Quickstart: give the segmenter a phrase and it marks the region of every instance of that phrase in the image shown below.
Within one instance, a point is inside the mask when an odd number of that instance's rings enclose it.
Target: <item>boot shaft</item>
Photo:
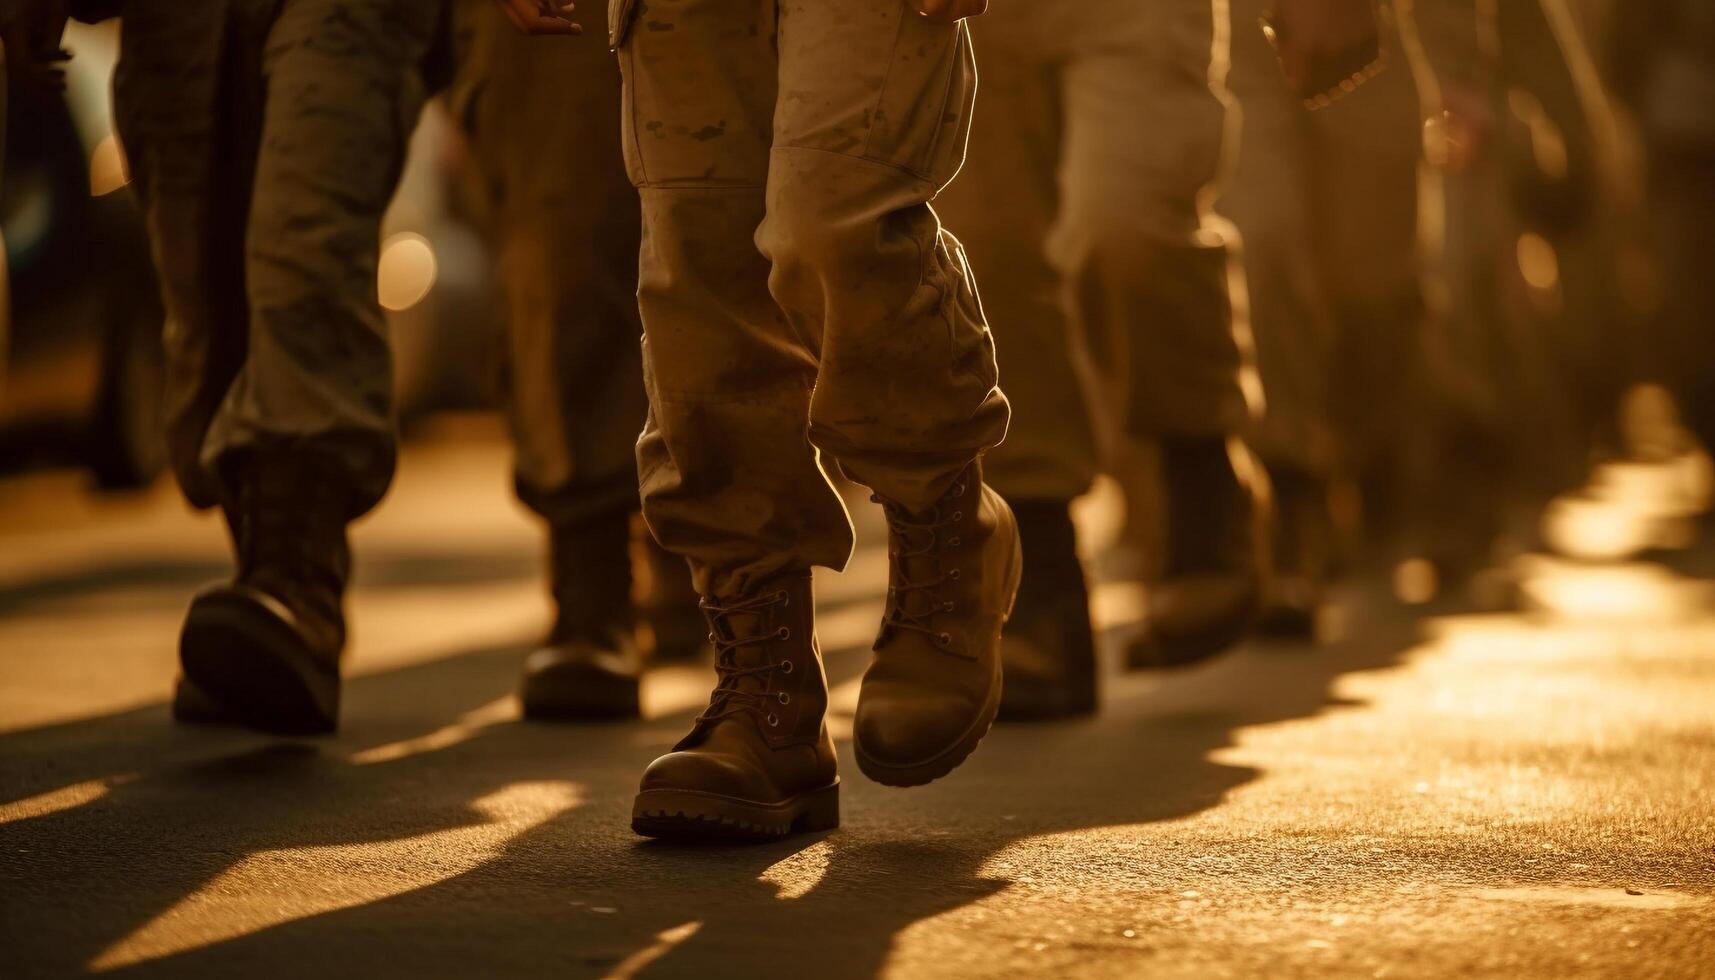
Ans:
[[[775,578],[747,596],[726,602],[702,601],[710,628],[709,642],[716,647],[719,681],[706,710],[679,748],[699,744],[717,724],[752,724],[769,748],[816,744],[824,738],[824,720],[828,699],[827,682],[815,633],[813,587],[809,574]]]
[[[574,525],[549,529],[549,589],[556,608],[556,621],[550,637],[552,642],[598,637],[617,627],[629,629],[632,624],[632,574],[629,513],[620,513]]]
[[[314,453],[253,451],[232,456],[221,466],[226,493],[223,509],[233,541],[237,566],[235,582],[260,590],[286,605],[320,644],[336,650],[344,645],[343,596],[349,579],[351,559],[347,535],[351,497],[343,471]]]

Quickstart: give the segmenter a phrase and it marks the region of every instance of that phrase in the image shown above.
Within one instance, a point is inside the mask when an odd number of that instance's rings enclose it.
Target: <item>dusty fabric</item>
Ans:
[[[625,75],[624,136],[629,173],[641,190],[644,220],[639,292],[651,413],[637,450],[645,516],[662,545],[691,559],[699,591],[719,596],[739,594],[775,573],[818,565],[842,568],[853,546],[850,522],[820,466],[819,452],[836,459],[850,477],[915,510],[932,504],[972,458],[1004,437],[1009,409],[997,385],[993,346],[962,250],[928,205],[962,161],[976,82],[967,29],[928,23],[898,0],[613,0],[611,21]]]
[[[486,236],[494,248],[507,311],[506,403],[516,450],[516,481],[521,500],[556,526],[569,526],[638,507],[635,443],[646,416],[636,292],[640,216],[636,192],[627,178],[620,143],[620,78],[618,66],[604,44],[604,14],[597,4],[578,8],[586,36],[529,38],[518,34],[491,0],[463,0],[459,6],[459,69],[447,102],[468,136]]]
[[[964,174],[939,204],[963,238],[984,283],[1015,413],[1009,440],[989,457],[988,475],[1005,495],[1065,499],[1083,492],[1103,464],[1101,444],[1130,436],[1223,434],[1237,429],[1247,416],[1228,296],[1226,249],[1206,218],[1207,192],[1221,175],[1227,140],[1226,110],[1211,82],[1211,60],[1217,53],[1217,7],[1208,0],[1101,0],[1072,9],[1066,4],[999,3],[971,24],[983,57],[982,101]]]

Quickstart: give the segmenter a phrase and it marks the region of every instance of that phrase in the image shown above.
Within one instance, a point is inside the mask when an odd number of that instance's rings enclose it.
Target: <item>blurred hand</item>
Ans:
[[[577,35],[582,33],[582,26],[568,18],[575,8],[575,3],[556,0],[497,0],[509,19],[520,32],[527,35]]]
[[[1379,29],[1375,0],[1274,0],[1271,22],[1273,40],[1289,85],[1301,97],[1312,97],[1334,89],[1375,62],[1380,53]]]
[[[922,17],[937,23],[952,23],[965,18],[979,15],[987,11],[989,0],[913,0],[914,5]]]
[[[65,84],[64,64],[72,55],[60,46],[69,18],[69,0],[24,0],[11,20],[0,26],[0,42],[4,43],[8,81],[32,88],[55,90],[63,89]]]

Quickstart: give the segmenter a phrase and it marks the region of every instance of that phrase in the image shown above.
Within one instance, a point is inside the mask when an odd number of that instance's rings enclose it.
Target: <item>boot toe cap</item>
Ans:
[[[770,794],[766,786],[760,785],[753,768],[745,765],[741,760],[719,754],[689,751],[675,751],[657,758],[646,768],[640,783],[640,792],[665,790],[700,793],[747,800],[768,798]]]
[[[854,722],[854,740],[867,758],[883,765],[908,766],[920,764],[961,741],[980,712],[980,706],[957,694],[883,690],[868,692],[859,705]]]

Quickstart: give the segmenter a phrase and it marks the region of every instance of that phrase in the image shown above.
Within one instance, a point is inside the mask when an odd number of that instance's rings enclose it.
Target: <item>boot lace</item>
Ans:
[[[943,584],[960,579],[959,568],[943,569],[939,559],[943,529],[956,525],[965,515],[951,504],[966,493],[965,477],[961,477],[924,519],[915,519],[901,507],[877,496],[870,499],[881,504],[898,546],[889,553],[891,572],[887,607],[883,621],[884,636],[888,630],[909,630],[928,636],[940,649],[951,650],[954,638],[950,633],[934,627],[933,618],[936,614],[955,611],[954,601],[940,599],[938,591]],[[913,577],[914,559],[932,558],[935,571]],[[961,544],[958,536],[948,536],[944,543],[952,548]],[[910,599],[921,592],[925,600],[914,603]]]
[[[779,717],[771,712],[764,714],[764,705],[770,698],[764,691],[743,690],[742,680],[752,677],[761,678],[773,672],[790,673],[793,668],[790,660],[745,666],[737,661],[737,651],[747,647],[788,640],[792,633],[785,624],[771,631],[760,628],[768,621],[767,611],[777,605],[783,607],[789,602],[789,594],[783,590],[726,604],[704,599],[701,605],[711,627],[708,638],[716,651],[717,682],[708,706],[696,719],[696,724],[703,724],[741,713],[752,713],[773,728],[779,724]],[[742,635],[732,627],[732,616],[750,614],[757,617],[757,629]],[[785,704],[785,694],[778,698]]]

